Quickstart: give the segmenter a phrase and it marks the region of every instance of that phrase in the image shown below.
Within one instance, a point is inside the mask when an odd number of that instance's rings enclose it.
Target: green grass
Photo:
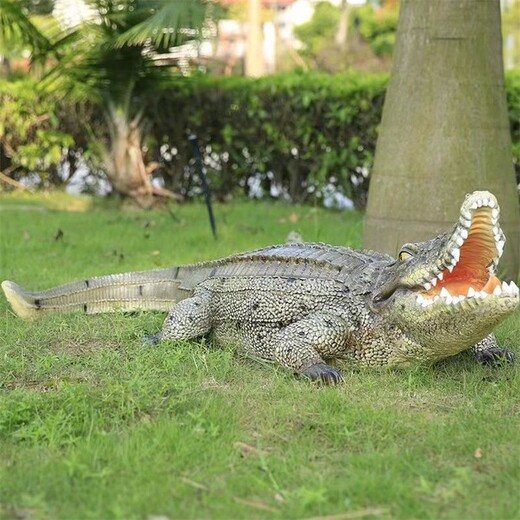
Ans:
[[[433,366],[400,371],[355,369],[343,363],[346,384],[336,388],[316,387],[272,365],[259,363],[202,342],[167,343],[155,349],[141,347],[139,337],[159,330],[164,315],[149,313],[94,316],[60,315],[28,323],[13,317],[4,298],[0,297],[0,517],[46,519],[148,518],[158,514],[170,518],[307,518],[331,515],[336,520],[354,518],[519,519],[520,368],[489,369],[477,365],[469,355],[458,356]],[[212,258],[285,240],[289,230],[299,231],[306,239],[359,246],[362,226],[361,215],[263,203],[237,203],[216,206],[220,240],[214,243],[209,232],[204,208],[199,205],[173,206],[171,212],[137,213],[59,197],[5,197],[0,198],[0,279],[11,279],[36,290],[96,274],[153,268]],[[520,352],[520,321],[518,312],[498,329],[499,340]]]

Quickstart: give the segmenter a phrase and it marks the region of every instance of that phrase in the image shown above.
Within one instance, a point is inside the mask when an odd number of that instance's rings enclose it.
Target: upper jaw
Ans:
[[[519,298],[519,290],[515,283],[502,282],[496,277],[495,272],[504,249],[505,237],[499,224],[500,209],[494,195],[485,191],[469,194],[462,205],[458,221],[451,234],[447,235],[445,243],[435,262],[431,263],[428,272],[421,284],[422,291],[417,295],[417,303],[425,307],[438,302],[455,305],[467,300],[467,303],[491,297]]]

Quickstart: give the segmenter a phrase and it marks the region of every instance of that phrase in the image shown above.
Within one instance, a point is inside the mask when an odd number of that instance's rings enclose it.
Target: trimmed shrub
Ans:
[[[190,135],[197,136],[208,178],[215,194],[222,198],[241,193],[275,197],[302,203],[332,192],[348,196],[361,208],[365,203],[387,80],[387,76],[304,74],[292,73],[253,80],[239,77],[197,77],[174,80],[146,111],[148,120],[147,159],[161,164],[153,174],[169,188],[188,197],[197,196],[200,192]],[[0,114],[1,170],[10,167],[11,176],[19,180],[36,176],[42,185],[59,184],[67,181],[78,165],[88,168],[93,175],[103,176],[95,142],[107,138],[102,115],[97,107],[73,103],[38,93],[33,82],[26,80],[17,82],[0,82]],[[516,172],[520,184],[520,71],[507,73],[506,84]]]
[[[517,183],[520,192],[520,70],[514,70],[516,71],[511,71],[506,74],[506,89],[508,109],[512,141],[513,159],[516,175]]]
[[[55,100],[48,96],[42,96],[38,94],[33,81],[26,80],[12,82],[6,81],[0,81],[0,169],[16,180],[23,180],[38,184],[45,185],[62,183],[62,179],[58,174],[58,170],[69,150],[75,144],[72,136],[60,130],[60,122],[55,112]]]
[[[209,177],[215,191],[223,196],[239,188],[246,189],[251,178],[255,175],[266,193],[281,195],[293,201],[302,202],[320,191],[323,186],[331,182],[362,205],[365,198],[368,172],[372,163],[387,77],[358,75],[332,76],[317,74],[287,74],[254,80],[243,78],[197,78],[189,80],[160,97],[151,116],[155,141],[164,153],[159,158],[168,174],[168,185],[175,190],[189,194],[191,174],[185,168],[193,154],[187,139],[189,134],[195,133],[203,150]]]

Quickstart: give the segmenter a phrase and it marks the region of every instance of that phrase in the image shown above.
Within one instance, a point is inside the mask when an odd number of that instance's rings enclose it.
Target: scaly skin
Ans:
[[[327,359],[341,358],[367,366],[404,366],[419,362],[433,362],[472,348],[478,362],[493,364],[512,361],[514,354],[498,347],[492,329],[517,307],[519,298],[517,285],[501,283],[494,274],[506,240],[498,224],[499,210],[495,197],[487,192],[476,192],[467,196],[461,207],[459,222],[449,231],[429,241],[404,245],[398,259],[379,253],[318,244],[289,244],[270,247],[216,261],[148,272],[99,277],[63,286],[40,293],[28,293],[12,282],[4,282],[2,286],[15,311],[23,317],[32,317],[49,311],[80,310],[89,313],[142,308],[162,310],[171,308],[162,330],[151,341],[189,339],[207,335],[220,344],[232,344],[254,357],[275,361],[295,372],[332,385],[343,380],[339,370],[326,364]]]

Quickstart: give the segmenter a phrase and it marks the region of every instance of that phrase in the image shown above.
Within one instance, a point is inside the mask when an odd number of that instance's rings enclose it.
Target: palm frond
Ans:
[[[33,23],[30,19],[28,14],[24,8],[23,2],[15,0],[0,0],[0,38],[6,43],[18,43],[22,41],[28,45],[34,50],[39,51],[44,51],[51,46],[49,41]]]
[[[153,97],[154,93],[170,83],[175,74],[172,66],[164,67],[156,57],[164,50],[194,37],[194,33],[200,32],[206,12],[205,0],[85,0],[95,15],[58,40],[53,41],[53,50],[57,63],[42,80],[42,87],[64,95],[72,95],[77,99],[93,101],[106,105],[109,100],[130,113]]]
[[[206,14],[206,3],[202,0],[172,0],[174,1],[153,2],[162,6],[151,10],[151,14],[119,36],[115,41],[117,47],[140,45],[150,43],[157,48],[168,48],[188,39],[195,39],[197,32],[203,25]],[[141,9],[150,10],[146,2],[140,2]]]

